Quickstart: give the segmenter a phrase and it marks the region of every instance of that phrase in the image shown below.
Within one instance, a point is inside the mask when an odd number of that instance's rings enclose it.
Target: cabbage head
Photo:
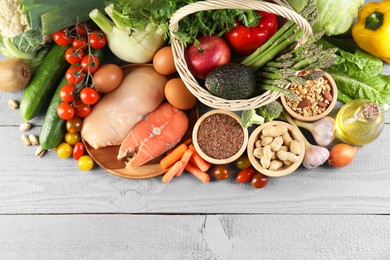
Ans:
[[[344,34],[350,29],[354,21],[358,14],[359,8],[364,4],[365,0],[314,0],[318,11],[318,16],[314,23],[312,27],[314,33],[322,31],[328,36]],[[292,7],[299,13],[307,4],[310,0],[287,0]]]

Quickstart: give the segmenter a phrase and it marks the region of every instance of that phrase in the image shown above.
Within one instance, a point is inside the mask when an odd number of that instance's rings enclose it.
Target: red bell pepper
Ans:
[[[262,11],[258,11],[260,18],[259,22],[257,26],[249,27],[244,26],[240,22],[236,21],[234,28],[225,34],[225,37],[229,44],[232,50],[236,53],[243,56],[248,55],[252,53],[272,36],[276,32],[278,28],[278,23],[276,14],[269,13]]]

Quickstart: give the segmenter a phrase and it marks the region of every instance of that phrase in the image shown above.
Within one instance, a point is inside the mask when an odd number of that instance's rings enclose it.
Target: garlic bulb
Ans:
[[[297,120],[294,120],[297,125],[306,129],[311,132],[312,135],[314,139],[319,146],[326,146],[330,145],[333,141],[335,137],[335,121],[332,117],[328,116],[326,116],[321,119],[315,122],[310,123]]]

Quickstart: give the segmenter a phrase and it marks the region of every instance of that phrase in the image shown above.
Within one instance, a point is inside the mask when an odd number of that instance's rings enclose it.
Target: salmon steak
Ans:
[[[171,104],[164,102],[158,106],[155,110],[149,113],[139,122],[138,122],[125,138],[120,147],[117,157],[119,159],[125,159],[126,163],[126,168],[132,169],[140,166],[160,156],[178,144],[187,130],[189,124],[189,120],[184,112],[172,106]]]

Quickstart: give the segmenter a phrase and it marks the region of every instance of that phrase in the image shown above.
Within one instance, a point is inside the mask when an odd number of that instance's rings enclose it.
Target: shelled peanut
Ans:
[[[263,129],[258,139],[255,143],[255,148],[253,152],[255,157],[259,160],[262,167],[271,171],[275,171],[284,167],[287,167],[294,163],[299,161],[299,156],[301,152],[300,145],[299,141],[293,138],[286,126],[270,126]]]

